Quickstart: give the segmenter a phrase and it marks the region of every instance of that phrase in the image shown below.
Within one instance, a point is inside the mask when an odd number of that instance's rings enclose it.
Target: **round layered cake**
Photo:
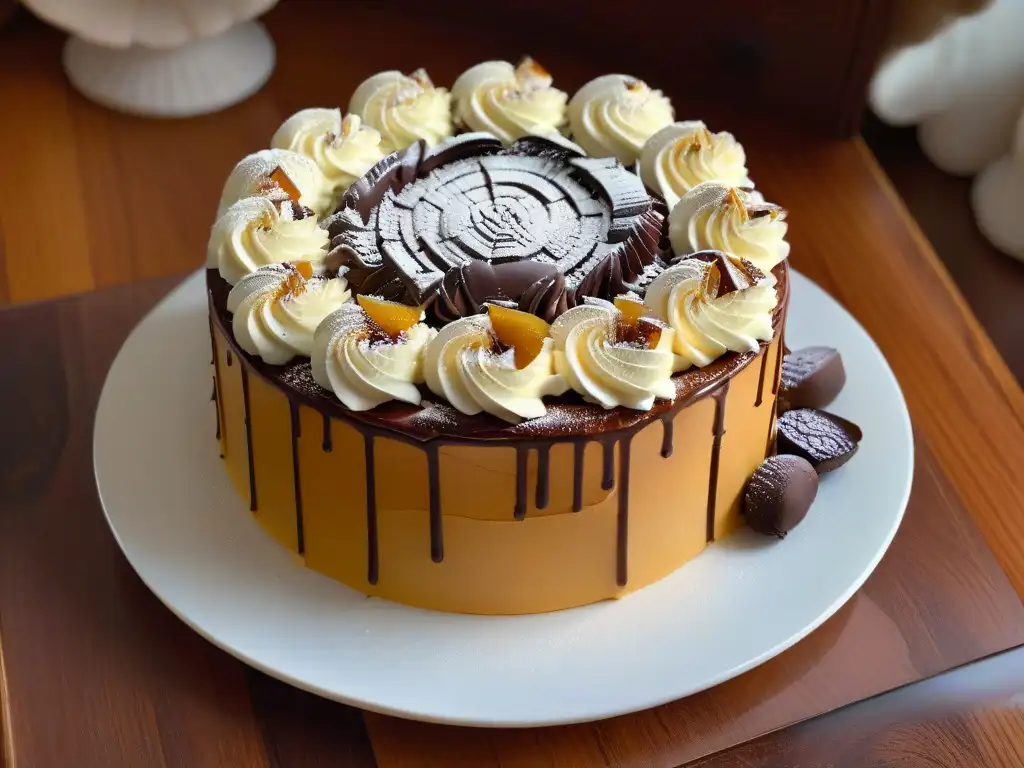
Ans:
[[[752,191],[741,146],[728,134],[712,134],[701,122],[673,123],[668,99],[631,77],[600,77],[569,100],[535,62],[487,62],[466,72],[448,95],[422,72],[377,74],[357,89],[348,115],[328,109],[304,110],[285,122],[268,149],[243,160],[228,179],[207,255],[218,442],[229,474],[260,526],[310,567],[365,593],[425,608],[482,614],[517,614],[561,609],[625,595],[662,578],[740,525],[743,489],[773,446],[787,293],[785,212]]]

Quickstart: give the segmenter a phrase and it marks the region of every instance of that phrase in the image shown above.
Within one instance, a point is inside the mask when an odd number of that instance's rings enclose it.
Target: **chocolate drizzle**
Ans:
[[[757,391],[754,407],[759,407],[763,401],[763,392],[765,380],[768,356],[767,354],[767,350],[762,354]],[[777,356],[781,358],[781,355]]]
[[[322,436],[322,450],[325,452],[332,452],[333,448],[331,426],[331,417],[324,413],[322,416],[323,421]]]
[[[299,460],[299,453],[298,440],[301,436],[301,426],[298,404],[293,401],[289,400],[289,409],[291,432],[291,441],[294,499],[296,523],[297,551],[300,555],[304,554],[304,527],[302,509],[302,499]]]
[[[661,457],[668,458],[672,456],[673,448],[674,418],[675,414],[669,413],[661,417],[663,428],[663,436],[661,450]]]
[[[619,442],[619,475],[617,529],[616,562],[617,585],[621,587],[626,585],[628,577],[628,522],[629,500],[630,454],[632,434],[626,434]]]
[[[601,488],[608,491],[614,487],[614,440],[609,440],[605,439],[600,441],[602,445],[603,452],[602,479]]]
[[[574,454],[573,501],[573,512],[580,512],[582,508],[584,458],[586,446],[586,442],[579,440],[573,443]]]
[[[528,468],[528,448],[524,446],[517,446],[516,451],[516,496],[514,514],[514,520],[524,520],[527,510],[526,492]]]
[[[781,367],[784,354],[783,351],[785,347],[784,328],[780,332],[780,340],[776,355],[775,368],[773,378],[772,394],[777,396],[781,382]]]
[[[544,509],[548,506],[550,493],[550,444],[543,444],[537,448],[538,465],[537,482],[535,496],[535,505],[538,510]]]
[[[257,511],[257,501],[256,480],[254,464],[249,389],[249,375],[247,366],[243,364],[241,368],[241,379],[243,398],[244,422],[246,438],[250,502],[250,512]],[[231,354],[229,350],[227,357],[230,366]]]
[[[227,329],[231,323],[225,309],[226,289],[215,286],[211,292],[213,317],[228,342],[240,357],[250,485],[250,509],[257,509],[248,377],[251,370],[288,395],[293,421],[293,456],[297,458],[298,404],[305,405],[321,413],[323,420],[322,450],[332,451],[331,419],[339,419],[363,435],[367,478],[367,581],[374,585],[379,579],[379,534],[375,486],[374,441],[378,437],[401,441],[424,451],[427,467],[431,560],[443,562],[443,520],[439,470],[439,449],[445,445],[480,445],[499,441],[517,451],[517,481],[515,519],[523,519],[527,513],[528,451],[537,450],[538,462],[535,507],[545,509],[550,501],[550,449],[554,444],[567,443],[573,445],[573,512],[583,510],[586,444],[600,442],[602,454],[601,489],[614,489],[618,469],[616,580],[620,587],[627,583],[630,454],[631,438],[657,418],[663,425],[661,452],[667,458],[673,452],[673,420],[680,410],[709,395],[715,402],[707,516],[707,540],[713,540],[719,463],[725,423],[725,405],[731,377],[744,368],[754,355],[733,356],[702,370],[700,376],[690,380],[685,373],[676,379],[677,397],[672,401],[659,401],[649,413],[617,409],[607,411],[588,404],[552,406],[580,416],[561,425],[541,428],[531,424],[480,428],[476,424],[490,424],[481,417],[455,416],[454,426],[432,424],[428,432],[400,414],[420,413],[420,408],[394,402],[365,413],[350,412],[310,382],[308,361],[288,367],[269,366],[242,353]],[[779,272],[780,308],[776,315],[777,327],[786,303],[786,277],[784,268]],[[299,466],[295,458],[297,526],[301,526],[301,491],[298,480]],[[777,391],[781,371],[782,341],[780,332],[773,392]],[[761,349],[763,371],[766,367],[767,347]],[[619,458],[615,461],[615,444],[619,444]],[[300,527],[300,549],[304,544]]]
[[[438,563],[442,562],[444,556],[443,541],[443,525],[440,494],[438,443],[429,443],[424,448],[427,460],[429,497],[429,513],[431,556],[433,562]]]
[[[366,486],[367,545],[367,559],[368,563],[367,580],[369,584],[374,585],[378,582],[379,572],[378,526],[376,500],[375,475],[374,437],[367,433],[364,437],[364,447]]]
[[[785,352],[784,326],[779,333],[779,340],[776,351],[775,369],[772,390],[775,395],[781,385],[781,370],[782,362]],[[769,422],[768,433],[766,441],[765,453],[766,457],[772,456],[776,454],[775,445],[775,436],[774,432],[779,410],[777,397],[772,404],[772,414]]]
[[[215,437],[218,441],[219,453],[220,458],[224,459],[223,445],[221,441],[222,437],[222,416],[221,405],[218,387],[218,382],[220,377],[215,334],[213,320],[214,313],[212,303],[212,298],[208,294],[208,299],[211,299],[210,308],[209,327],[211,346],[211,363],[214,367],[213,385],[213,389],[211,398],[215,404],[216,428],[216,432]]]
[[[729,389],[729,383],[727,379],[714,394],[715,408],[713,428],[713,441],[710,465],[706,531],[706,539],[709,543],[714,540],[718,479],[721,447],[722,439],[725,433],[725,417],[726,401]]]

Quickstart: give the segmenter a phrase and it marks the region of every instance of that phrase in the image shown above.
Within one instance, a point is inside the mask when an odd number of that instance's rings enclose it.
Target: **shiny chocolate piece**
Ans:
[[[551,321],[586,295],[610,299],[629,290],[641,290],[664,266],[660,244],[664,222],[663,211],[647,193],[638,177],[611,158],[586,158],[572,143],[533,136],[517,141],[506,149],[489,134],[466,134],[429,150],[418,144],[384,159],[348,189],[338,212],[325,222],[332,239],[331,263],[350,267],[350,282],[357,292],[365,292],[359,277],[372,274],[384,285],[391,276],[405,285],[405,302],[430,306],[433,317],[442,324],[478,311],[489,301],[512,301],[521,309]]]
[[[569,298],[564,277],[555,265],[528,261],[492,265],[485,261],[474,261],[451,268],[446,272],[431,308],[433,316],[442,325],[462,317],[482,312],[486,303],[513,302],[519,310],[534,314],[549,322],[568,308]]]
[[[792,455],[780,455],[767,458],[753,474],[745,492],[743,502],[743,513],[749,526],[756,532],[782,538],[804,519],[816,496],[819,483],[818,475],[812,465],[804,458]]]
[[[779,416],[777,423],[777,449],[779,454],[800,456],[810,462],[819,475],[844,465],[855,454],[863,433],[857,425],[834,414],[811,408],[803,408],[788,411]]]
[[[673,260],[673,264],[686,259],[694,259],[712,264],[717,267],[718,281],[717,289],[713,295],[720,297],[739,290],[745,290],[765,280],[765,274],[746,259],[729,255],[724,252],[715,250],[703,250]]]
[[[841,391],[846,381],[846,375],[840,354],[836,349],[822,346],[812,346],[786,353],[782,363],[780,399],[780,409],[787,410],[798,408],[822,408],[830,404]]]

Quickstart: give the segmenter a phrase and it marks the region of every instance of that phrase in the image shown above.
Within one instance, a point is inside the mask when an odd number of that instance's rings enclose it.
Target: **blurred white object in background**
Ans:
[[[1024,262],[1024,111],[1018,120],[1012,150],[980,173],[976,178],[972,187],[971,202],[979,229],[997,248]]]
[[[1019,121],[1024,104],[1024,46],[1020,42],[1024,27],[1024,0],[997,0],[980,13],[958,19],[927,41],[899,50],[882,63],[872,81],[868,99],[874,112],[886,123],[897,125],[918,125],[918,140],[925,155],[940,169],[955,175],[981,174],[976,180],[971,198],[980,230],[997,248],[1024,260],[1024,144]],[[1011,159],[1015,125],[1017,129],[1016,161]]]
[[[87,97],[116,110],[154,117],[183,117],[211,112],[235,104],[258,90],[267,81],[275,62],[274,45],[262,25],[252,20],[274,5],[278,0],[24,0],[24,4],[42,19],[71,33],[64,50],[63,65],[71,83]]]

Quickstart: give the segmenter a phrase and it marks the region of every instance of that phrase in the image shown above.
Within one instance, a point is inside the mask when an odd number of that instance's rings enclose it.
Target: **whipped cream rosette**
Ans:
[[[702,121],[682,121],[665,127],[650,137],[644,145],[640,157],[640,175],[646,186],[664,199],[670,209],[693,187],[704,181],[717,181],[732,186],[746,188],[753,186],[748,175],[744,149],[730,132],[711,133]]]
[[[451,95],[446,89],[435,87],[424,69],[418,69],[409,75],[393,70],[375,74],[363,82],[354,93],[350,101],[348,111],[358,115],[366,125],[377,130],[382,138],[382,148],[386,153],[403,149],[420,140],[432,146],[453,135],[451,112]]]
[[[770,275],[772,269],[788,257],[791,245],[785,240],[787,230],[786,211],[778,205],[761,201],[742,189],[717,181],[707,181],[697,185],[685,194],[671,210],[669,218],[669,238],[674,252],[678,255],[709,249],[727,252],[750,262],[766,275]]]
[[[336,197],[344,192],[353,181],[361,176],[385,156],[381,146],[381,135],[377,130],[363,123],[358,115],[352,114],[342,117],[340,109],[309,108],[301,110],[290,117],[283,123],[271,139],[271,148],[294,151],[314,161],[331,187]]]
[[[314,212],[290,200],[280,200],[267,197],[247,197],[233,204],[213,225],[207,249],[207,267],[217,269],[225,280],[233,285],[245,276],[264,266],[286,262],[310,261],[315,265],[322,264],[327,255],[328,236],[326,231],[319,227]]]
[[[568,105],[569,126],[573,140],[593,157],[614,157],[628,165],[638,161],[645,142],[655,133],[674,121],[674,113],[670,101],[660,90],[652,89],[642,81],[626,75],[610,74],[595,79],[586,84],[573,96]]]
[[[324,319],[315,331],[311,358],[313,379],[323,388],[334,393],[344,406],[354,411],[366,411],[392,399],[418,405],[422,397],[417,385],[423,383],[423,359],[425,348],[438,332],[421,321],[424,313],[419,309],[367,297],[359,297],[359,304],[345,304]]]
[[[541,399],[546,396],[563,394],[568,388],[567,382],[554,368],[552,339],[546,336],[547,324],[535,316],[502,307],[491,307],[488,314],[464,317],[446,325],[427,347],[425,358],[425,376],[427,385],[434,394],[444,398],[459,411],[468,415],[485,412],[512,423],[545,415],[547,410]],[[514,345],[504,343],[500,325],[497,329],[492,319],[496,312],[499,324],[504,318],[508,324],[522,323],[527,330],[522,342]]]
[[[675,395],[675,386],[671,378],[673,370],[673,331],[655,319],[641,314],[644,308],[638,301],[618,299],[614,304],[600,299],[588,298],[586,303],[564,312],[551,326],[551,334],[555,347],[555,368],[584,399],[608,409],[620,406],[641,411],[651,410],[656,398],[672,399]],[[637,307],[641,312],[625,314],[618,306]]]
[[[309,262],[271,264],[241,278],[227,296],[227,311],[233,314],[232,329],[236,340],[242,349],[271,365],[283,365],[298,356],[311,356],[315,329],[324,318],[352,298],[344,274],[331,277],[320,272]]]
[[[777,303],[776,291],[772,281],[749,261],[718,251],[703,251],[679,260],[655,278],[647,290],[645,301],[658,317],[667,322],[674,332],[672,349],[676,356],[675,370],[683,370],[693,365],[703,368],[727,352],[752,353],[759,351],[761,341],[770,341],[773,336],[773,313]]]
[[[253,196],[296,197],[301,204],[321,216],[330,210],[334,201],[333,187],[313,160],[298,152],[287,149],[267,149],[248,155],[235,166],[225,183],[218,208],[218,219],[234,203],[244,198]],[[282,183],[290,189],[284,191]]]
[[[567,94],[552,87],[553,80],[550,74],[528,56],[517,67],[506,61],[483,62],[469,69],[458,78],[452,88],[455,119],[473,131],[486,131],[496,136],[506,145],[526,135],[557,136],[566,121]]]

